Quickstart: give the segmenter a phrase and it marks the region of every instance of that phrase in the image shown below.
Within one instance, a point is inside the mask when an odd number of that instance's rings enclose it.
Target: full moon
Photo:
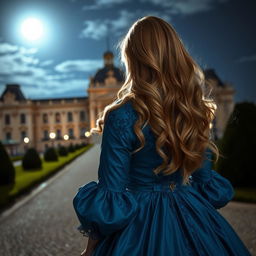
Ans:
[[[44,33],[44,29],[43,25],[41,21],[35,18],[28,18],[24,20],[21,25],[21,32],[24,38],[28,39],[26,40],[35,41],[41,39]]]

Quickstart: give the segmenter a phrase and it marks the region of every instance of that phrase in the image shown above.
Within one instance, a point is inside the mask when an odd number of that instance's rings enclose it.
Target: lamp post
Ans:
[[[23,142],[24,140],[25,145],[24,149],[26,153],[27,150],[29,141],[30,141],[28,137],[24,137]]]
[[[65,134],[63,137],[66,142],[69,138],[69,135]]]
[[[63,137],[64,140],[67,141],[69,140],[69,135],[65,134]],[[67,147],[67,143],[63,144]]]
[[[87,139],[86,138],[86,143],[88,143],[89,139],[90,135],[91,137],[91,132],[90,131],[86,131],[85,134],[84,134]]]
[[[49,136],[52,141],[52,147],[54,147],[54,140],[56,137],[56,133],[52,132],[49,134]]]

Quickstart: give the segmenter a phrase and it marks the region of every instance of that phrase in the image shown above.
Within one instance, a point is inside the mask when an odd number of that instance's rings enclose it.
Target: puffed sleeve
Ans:
[[[230,181],[224,177],[216,171],[212,169],[212,162],[209,160],[212,160],[212,153],[210,149],[207,149],[205,153],[205,158],[201,167],[196,170],[191,176],[191,185],[205,198],[217,209],[219,209],[223,207],[233,198],[234,194],[234,189]]]
[[[80,226],[78,228],[83,235],[95,239],[101,239],[123,228],[131,222],[136,215],[138,210],[137,202],[129,190],[125,189],[128,181],[131,153],[133,149],[134,137],[132,125],[132,120],[125,107],[123,110],[122,106],[117,109],[110,111],[106,117],[102,136],[100,160],[98,171],[98,181],[92,181],[79,188],[73,200],[73,205],[78,218],[80,222]]]

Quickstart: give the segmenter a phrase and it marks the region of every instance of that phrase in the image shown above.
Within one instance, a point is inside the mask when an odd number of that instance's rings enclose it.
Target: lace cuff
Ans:
[[[94,240],[100,240],[104,238],[105,238],[105,236],[100,234],[99,231],[96,230],[95,227],[89,227],[89,226],[85,228],[82,224],[78,226],[77,229],[83,236],[90,238]]]

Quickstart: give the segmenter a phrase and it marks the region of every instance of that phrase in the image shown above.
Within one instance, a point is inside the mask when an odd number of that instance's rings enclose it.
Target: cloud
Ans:
[[[117,4],[122,4],[130,1],[128,0],[96,0],[96,3],[92,5],[87,5],[83,6],[83,10],[87,11],[90,10],[98,10],[104,8],[112,7]]]
[[[104,37],[108,34],[108,28],[109,20],[104,20],[96,19],[98,20],[93,20],[85,21],[84,23],[85,27],[82,31],[79,36],[81,38],[91,38],[95,40],[98,40]]]
[[[219,4],[224,4],[230,0],[140,0],[136,1],[137,5],[137,9],[142,13],[145,9],[145,4],[147,8],[162,8],[162,14],[185,15],[189,15],[208,11],[212,9]],[[83,10],[89,11],[92,10],[101,10],[105,8],[113,7],[117,5],[122,6],[122,4],[126,4],[128,3],[132,5],[130,11],[134,11],[134,5],[135,1],[123,0],[98,0],[92,5],[87,5],[83,6]],[[141,4],[141,9],[139,9]]]
[[[243,63],[246,62],[252,62],[256,61],[256,55],[251,55],[249,56],[243,56],[238,59],[237,62]]]
[[[42,61],[40,64],[41,67],[49,66],[49,65],[53,64],[54,61],[52,60],[45,60],[47,61]]]
[[[119,37],[124,34],[133,23],[138,19],[143,17],[147,15],[152,15],[161,17],[170,23],[171,19],[170,16],[155,10],[141,10],[129,11],[125,9],[120,10],[117,18],[112,20],[108,19],[86,20],[84,23],[85,27],[80,34],[79,38],[91,38],[95,40],[101,40],[109,35]]]
[[[59,72],[88,72],[93,71],[96,69],[97,69],[102,66],[102,59],[98,60],[97,59],[93,60],[68,60],[63,62],[59,64],[55,67],[55,70]]]
[[[177,14],[183,14],[187,15],[192,14],[203,11],[207,11],[211,9],[216,2],[216,0],[180,0],[176,1],[164,0],[140,0],[140,2],[145,3],[149,3],[159,7],[165,8],[166,13]]]
[[[1,43],[0,46],[0,54],[6,54],[13,53],[17,51],[18,51],[18,47],[14,45],[12,45],[8,43]]]
[[[53,60],[48,60],[42,61],[34,56],[37,51],[33,48],[29,49],[7,43],[0,43],[1,54],[0,55],[0,89],[3,89],[5,84],[10,83],[17,83],[21,85],[25,95],[29,98],[39,98],[44,98],[61,97],[66,97],[66,95],[73,97],[86,96],[86,88],[88,87],[89,83],[86,72],[96,72],[96,70],[103,66],[102,60],[68,60],[58,64],[53,68],[48,67],[53,64]]]

